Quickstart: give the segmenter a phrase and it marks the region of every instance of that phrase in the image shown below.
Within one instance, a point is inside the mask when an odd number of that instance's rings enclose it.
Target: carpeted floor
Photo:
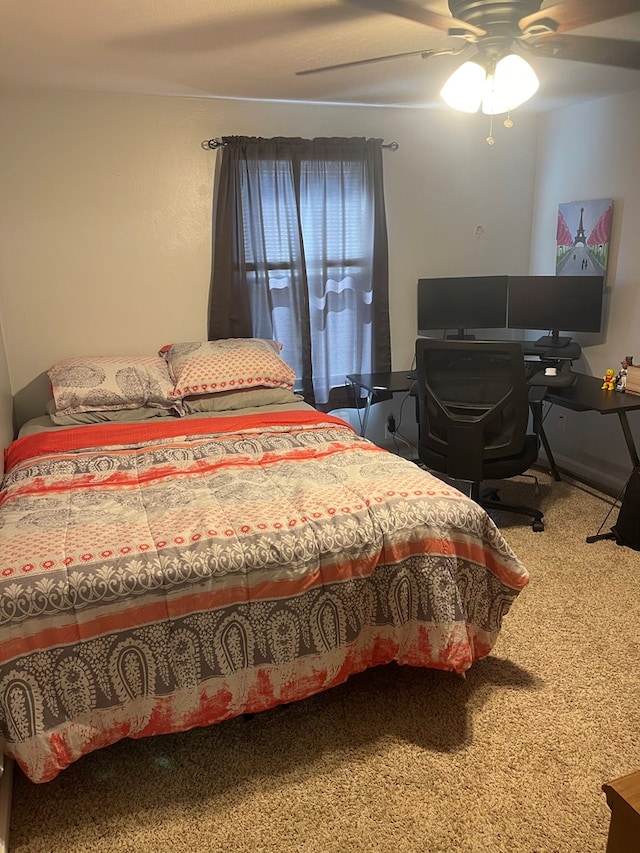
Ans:
[[[596,532],[609,508],[606,498],[575,484],[555,483],[542,474],[538,496],[528,479],[503,488],[503,497],[540,505],[545,512],[546,531],[536,534],[520,518],[496,517],[504,534],[531,572],[531,581],[508,615],[493,655],[473,666],[465,679],[446,673],[389,666],[370,671],[307,701],[202,730],[141,741],[127,741],[85,757],[49,784],[32,785],[16,770],[10,840],[12,853],[156,853],[162,850],[216,853],[370,853],[467,853],[599,853],[605,849],[609,815],[601,783],[640,768],[640,553],[608,541],[586,544],[585,537]]]

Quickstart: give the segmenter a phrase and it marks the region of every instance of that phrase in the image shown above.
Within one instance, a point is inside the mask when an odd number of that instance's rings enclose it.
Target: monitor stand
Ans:
[[[572,341],[572,337],[560,337],[557,331],[553,331],[551,335],[542,336],[535,341],[536,346],[548,348],[558,348],[566,346]]]
[[[457,334],[450,334],[446,336],[446,339],[451,340],[475,340],[476,336],[473,334],[466,334],[464,329],[458,329]]]

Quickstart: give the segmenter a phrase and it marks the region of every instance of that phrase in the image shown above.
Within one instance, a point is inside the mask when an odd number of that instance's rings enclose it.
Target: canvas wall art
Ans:
[[[605,276],[608,262],[612,209],[613,203],[611,199],[586,200],[559,204],[557,221],[556,258],[556,275],[561,276],[584,275]]]

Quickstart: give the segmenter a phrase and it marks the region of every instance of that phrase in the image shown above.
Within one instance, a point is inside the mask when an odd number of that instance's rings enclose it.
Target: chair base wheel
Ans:
[[[543,513],[527,506],[511,504],[493,500],[487,500],[483,498],[479,502],[482,507],[487,511],[492,510],[500,512],[509,512],[522,515],[530,519],[533,532],[540,532],[544,531]]]
[[[495,502],[500,502],[501,498],[498,490],[494,488],[490,489],[482,490],[480,497],[480,502],[486,502],[490,501]]]

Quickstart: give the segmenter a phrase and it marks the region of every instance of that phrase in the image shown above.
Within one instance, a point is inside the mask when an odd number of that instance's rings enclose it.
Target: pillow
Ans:
[[[162,348],[161,353],[167,362],[174,383],[173,397],[181,397],[234,391],[259,386],[292,390],[295,380],[295,372],[279,355],[281,344],[269,340],[253,338],[235,338],[212,341],[175,343]]]
[[[53,365],[48,371],[56,415],[68,415],[92,411],[112,411],[148,407],[169,409],[175,404],[171,395],[173,383],[165,360],[158,355],[151,356],[70,358]]]
[[[302,396],[284,388],[274,388],[256,387],[238,391],[222,392],[211,394],[196,395],[183,398],[182,403],[182,408],[185,414],[238,410],[243,408],[265,406],[263,405],[294,403],[303,400]]]
[[[90,411],[71,414],[57,414],[54,400],[50,400],[46,406],[46,411],[54,424],[64,426],[84,425],[111,422],[131,422],[144,420],[157,417],[171,417],[173,412],[167,409],[145,407],[107,411]]]

